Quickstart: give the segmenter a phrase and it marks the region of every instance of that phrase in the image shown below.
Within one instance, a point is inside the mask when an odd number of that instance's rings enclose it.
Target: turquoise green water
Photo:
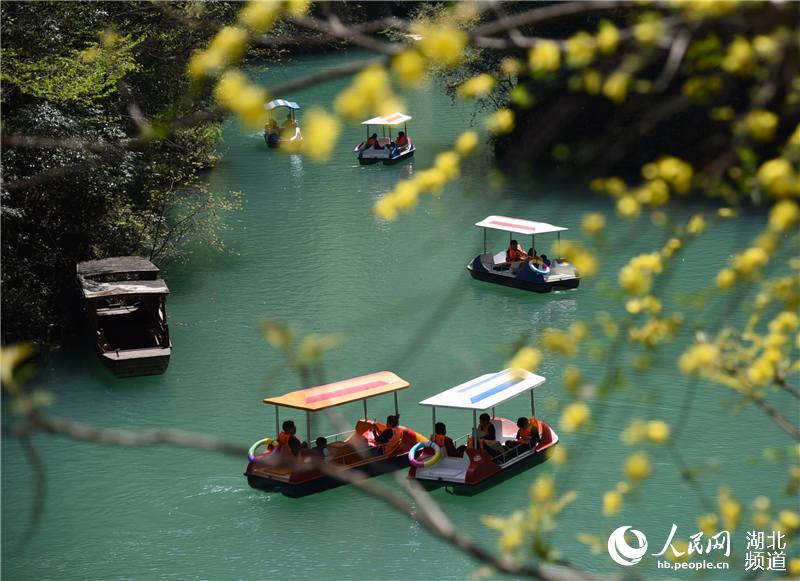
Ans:
[[[117,380],[104,370],[88,348],[72,345],[42,361],[36,383],[57,395],[52,413],[102,425],[144,429],[166,426],[216,435],[245,445],[272,432],[275,419],[260,398],[301,387],[278,353],[265,343],[257,326],[265,317],[293,324],[303,333],[343,333],[344,342],[324,359],[327,381],[390,368],[413,384],[399,396],[403,424],[428,432],[431,414],[415,403],[448,387],[504,366],[507,346],[525,332],[535,339],[541,327],[561,327],[615,305],[603,290],[632,252],[661,248],[665,236],[646,222],[618,223],[606,201],[583,194],[581,181],[508,186],[489,196],[487,151],[482,151],[440,199],[426,199],[414,213],[388,224],[371,216],[370,204],[401,178],[430,165],[434,155],[470,123],[472,111],[433,88],[408,98],[417,153],[412,163],[393,167],[358,167],[350,149],[363,137],[359,125],[346,126],[338,152],[324,165],[266,150],[261,136],[227,122],[221,147],[224,159],[208,178],[214,188],[243,190],[247,201],[225,238],[234,254],[214,257],[199,250],[188,264],[171,266],[165,273],[172,292],[168,305],[175,353],[164,376]],[[29,517],[34,478],[16,443],[3,439],[2,567],[9,579],[301,578],[323,575],[332,579],[463,579],[478,566],[404,517],[349,486],[297,500],[251,490],[242,475],[246,460],[170,448],[122,450],[39,436],[34,441],[46,459],[48,499],[41,527],[23,553],[15,544]],[[493,548],[497,536],[479,522],[482,514],[508,514],[527,505],[531,482],[544,473],[555,472],[559,490],[576,490],[580,498],[566,510],[550,537],[566,558],[591,571],[619,571],[605,552],[596,556],[575,538],[581,532],[605,537],[623,523],[646,532],[658,551],[674,521],[682,540],[697,531],[696,518],[709,510],[677,474],[667,450],[651,449],[654,472],[614,518],[600,515],[601,494],[622,479],[622,464],[630,451],[618,438],[631,417],[677,419],[688,383],[674,371],[674,351],[668,350],[647,374],[631,375],[612,400],[591,399],[596,423],[592,433],[561,436],[574,461],[563,469],[547,463],[473,498],[434,494],[460,531]],[[580,215],[590,209],[610,216],[609,243],[599,276],[576,291],[537,295],[471,281],[464,266],[482,248],[482,234],[472,224],[493,212],[567,225],[578,240]],[[788,438],[751,409],[733,417],[720,413],[720,404],[732,401],[722,389],[700,383],[679,445],[713,504],[719,483],[727,483],[738,498],[747,501],[762,493],[778,499],[786,468],[761,459],[761,448],[789,444]],[[685,253],[665,295],[675,300],[701,290],[728,256],[758,232],[762,216],[718,226]],[[540,416],[558,427],[558,408],[570,400],[559,381],[563,362],[547,358],[538,371],[550,380],[536,392]],[[345,60],[345,56],[303,58],[278,70],[258,72],[268,84],[319,70]],[[286,96],[305,105],[327,105],[344,83],[332,83]],[[717,321],[726,304],[723,300],[693,314],[682,336],[688,336],[695,323]],[[576,361],[593,383],[598,383],[607,366],[581,355]],[[453,435],[467,431],[469,419],[466,414],[440,413]],[[733,570],[741,573],[746,544],[741,530],[732,543]],[[370,415],[382,417],[393,409],[390,396],[370,403]],[[511,418],[525,412],[527,400],[505,404],[498,412]],[[662,574],[650,560],[635,569],[648,578]],[[508,240],[499,232],[489,237],[498,252]],[[360,407],[343,407],[343,414],[355,421]],[[672,215],[687,219],[693,208],[678,208]],[[743,425],[759,425],[743,443]],[[635,353],[623,352],[620,360],[629,364]],[[336,431],[324,420],[321,431]],[[378,479],[392,486],[392,475]]]

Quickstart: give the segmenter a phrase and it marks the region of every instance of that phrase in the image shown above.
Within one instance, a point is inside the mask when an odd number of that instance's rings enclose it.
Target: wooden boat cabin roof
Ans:
[[[316,411],[397,391],[410,387],[409,383],[390,371],[382,371],[375,373],[291,392],[281,396],[263,399],[264,403],[310,411]]]
[[[492,215],[475,224],[476,226],[504,231],[530,235],[542,234],[569,230],[567,228],[553,225],[548,223],[534,221],[515,218],[497,215]]]
[[[80,282],[84,298],[90,299],[128,295],[161,294],[168,294],[169,290],[164,280],[157,277],[160,269],[147,259],[136,256],[124,256],[80,262],[76,267],[77,275]]]
[[[478,410],[485,410],[493,407],[527,391],[532,390],[541,385],[547,380],[543,377],[522,369],[509,369],[498,372],[482,375],[424,400],[418,403],[425,406]]]

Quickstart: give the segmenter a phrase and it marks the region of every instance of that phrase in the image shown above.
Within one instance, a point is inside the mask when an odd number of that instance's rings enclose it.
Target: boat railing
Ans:
[[[326,440],[329,442],[333,441],[336,442],[340,441],[344,441],[353,434],[355,430],[350,430],[342,432],[326,436]]]

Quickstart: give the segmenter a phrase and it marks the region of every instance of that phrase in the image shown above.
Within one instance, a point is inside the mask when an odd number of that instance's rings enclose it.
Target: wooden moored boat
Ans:
[[[165,303],[169,290],[165,282],[159,276],[159,269],[144,257],[127,256],[80,262],[76,268],[90,329],[102,361],[118,376],[133,376],[165,373],[172,352]]]
[[[265,126],[264,135],[265,142],[269,148],[276,148],[283,144],[302,141],[302,134],[296,118],[296,112],[301,107],[295,102],[280,99],[276,99],[264,105],[268,113],[268,120]],[[280,127],[274,117],[274,109],[286,107],[289,112],[287,119],[283,127]]]
[[[535,292],[549,292],[555,289],[576,289],[580,283],[580,275],[576,268],[567,261],[557,257],[551,260],[549,265],[535,263],[531,261],[522,261],[509,264],[506,260],[506,250],[496,254],[487,252],[486,237],[486,229],[500,230],[510,233],[509,242],[513,237],[511,233],[531,235],[531,247],[535,249],[535,238],[537,234],[557,233],[560,246],[560,233],[567,230],[567,228],[540,222],[502,216],[492,215],[474,225],[484,228],[484,252],[476,257],[466,266],[473,279]]]
[[[414,154],[415,148],[407,132],[407,123],[412,117],[398,112],[391,115],[372,118],[361,123],[366,126],[367,138],[352,150],[357,153],[357,157],[361,165],[369,165],[381,162],[385,165],[392,165],[411,158]],[[401,145],[392,140],[392,127],[403,124],[406,143]],[[382,135],[374,145],[369,143],[371,125],[381,126]]]
[[[411,467],[408,477],[416,479],[427,488],[447,487],[457,494],[470,495],[488,488],[540,463],[548,457],[548,453],[558,442],[558,436],[550,426],[541,420],[536,421],[538,428],[538,440],[533,447],[523,446],[506,449],[504,444],[516,441],[517,423],[508,419],[495,416],[494,411],[496,406],[526,392],[530,392],[531,416],[535,417],[534,390],[545,382],[545,378],[521,369],[506,369],[499,372],[480,376],[424,400],[419,404],[431,407],[435,426],[437,407],[472,410],[473,426],[471,435],[458,438],[455,442],[464,441],[467,445],[462,456],[450,457],[431,442],[422,443],[409,452]],[[477,433],[477,413],[492,409],[491,422],[495,427],[496,442],[490,447],[480,442]],[[422,461],[416,460],[415,453],[422,447]]]
[[[314,413],[352,402],[362,401],[364,417],[356,422],[353,430],[327,436],[327,454],[324,458],[305,446],[297,458],[268,438],[256,442],[251,449],[245,475],[251,487],[268,491],[278,491],[289,497],[299,497],[336,487],[346,482],[323,472],[315,463],[322,462],[334,469],[356,470],[370,476],[408,467],[408,452],[416,443],[426,439],[413,430],[400,426],[403,435],[395,441],[382,446],[376,442],[374,430],[380,433],[387,426],[367,418],[367,398],[393,393],[395,414],[398,415],[397,391],[410,387],[409,383],[388,370],[367,375],[288,393],[278,397],[263,399],[264,403],[275,405],[275,434],[281,431],[280,408],[289,408],[305,412],[307,444],[312,442]],[[256,453],[261,442],[268,448],[262,455]]]

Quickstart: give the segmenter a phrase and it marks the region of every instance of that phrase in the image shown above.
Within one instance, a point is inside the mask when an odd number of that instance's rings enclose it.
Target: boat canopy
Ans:
[[[476,226],[504,231],[532,235],[564,231],[568,228],[553,225],[546,223],[520,219],[496,215],[492,215],[477,223]]]
[[[387,116],[379,116],[362,122],[363,125],[396,125],[404,123],[413,118],[402,113],[397,112]]]
[[[103,298],[130,295],[145,295],[157,294],[165,295],[170,293],[164,279],[125,281],[103,282],[81,277],[81,285],[84,298],[89,299]]]
[[[300,109],[300,106],[295,102],[285,100],[281,99],[276,99],[264,105],[266,110],[272,110],[278,107],[287,107],[295,110]]]
[[[500,372],[482,375],[424,400],[418,403],[425,406],[478,410],[486,410],[506,401],[524,392],[535,389],[547,380],[543,377],[522,369],[508,369]]]
[[[410,384],[388,370],[375,373],[296,391],[277,397],[263,399],[264,403],[310,411],[316,411],[408,388]]]

